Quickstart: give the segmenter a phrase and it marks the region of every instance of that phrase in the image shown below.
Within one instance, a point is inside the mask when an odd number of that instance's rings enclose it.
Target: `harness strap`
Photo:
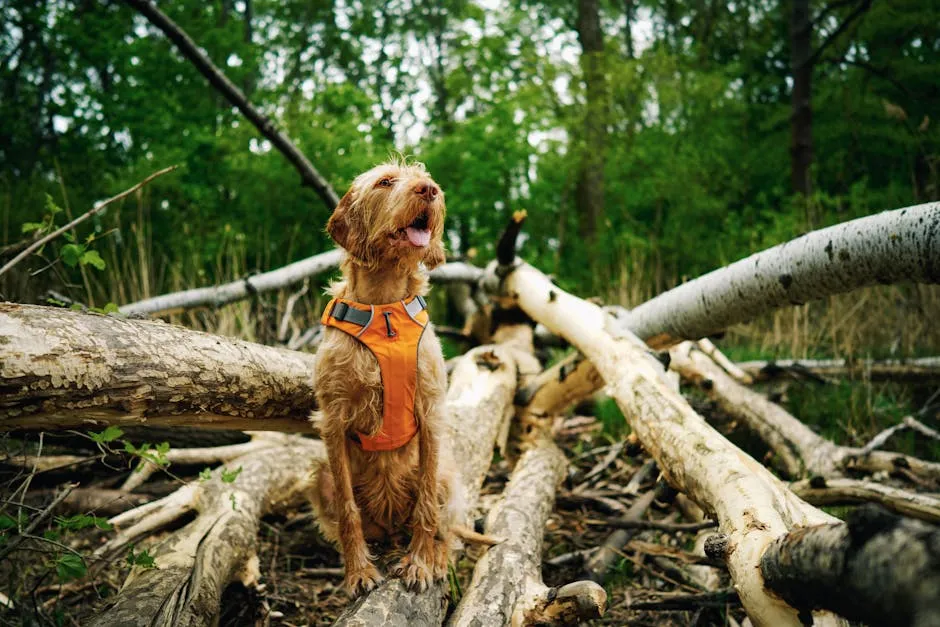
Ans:
[[[344,302],[336,301],[330,314],[330,316],[339,321],[349,322],[358,326],[365,327],[369,325],[372,319],[373,315],[372,311],[361,310],[350,306]],[[404,305],[405,309],[411,317],[415,317],[422,311],[427,308],[427,304],[424,298],[420,295],[415,297],[412,301]]]

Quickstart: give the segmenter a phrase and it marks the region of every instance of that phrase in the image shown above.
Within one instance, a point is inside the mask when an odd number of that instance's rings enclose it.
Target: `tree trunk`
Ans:
[[[814,608],[828,608],[851,620],[873,625],[906,625],[922,627],[940,625],[940,529],[920,522],[898,518],[871,506],[854,511],[845,523],[798,529],[777,539],[762,557],[760,568],[767,585],[794,606],[807,611]]]
[[[782,306],[797,304],[870,285],[907,281],[940,284],[940,203],[931,203],[870,216],[806,234],[794,240],[756,254],[676,287],[631,310],[621,324],[653,347],[665,347],[686,339],[699,339]]]
[[[765,589],[756,568],[763,551],[774,539],[795,527],[834,522],[833,518],[801,501],[764,467],[731,444],[704,421],[679,394],[668,387],[661,372],[652,365],[640,340],[628,332],[614,328],[606,314],[598,307],[562,291],[537,270],[521,263],[506,276],[499,292],[504,301],[515,302],[524,311],[578,348],[595,364],[640,441],[655,459],[670,483],[718,520],[721,531],[729,536],[732,549],[726,553],[727,564],[747,613],[756,625],[800,625],[797,612]],[[820,616],[826,623],[836,619]],[[496,272],[495,262],[490,270]]]
[[[564,478],[567,465],[564,455],[550,439],[539,436],[518,461],[500,501],[488,514],[485,533],[506,540],[490,548],[476,564],[472,581],[448,624],[454,627],[533,624],[525,617],[533,615],[545,615],[549,600],[554,596],[543,582],[541,574],[542,547],[545,524],[553,508],[556,488]],[[576,622],[600,617],[606,606],[606,594],[600,586],[585,583],[578,588],[583,594],[571,598],[568,608]]]
[[[119,317],[28,305],[0,304],[0,431],[21,428],[45,429],[98,428],[110,424],[184,425],[226,429],[314,432],[309,416],[315,405],[313,384],[314,356],[197,332],[156,321],[135,321]]]
[[[474,348],[459,358],[451,374],[445,409],[446,421],[441,444],[450,448],[467,498],[468,514],[477,506],[480,489],[492,459],[495,442],[505,422],[511,418],[513,410],[512,402],[519,373],[519,350],[511,346],[489,345]],[[445,617],[447,590],[444,584],[437,583],[424,592],[411,591],[397,578],[390,578],[369,593],[360,597],[346,609],[335,625],[370,627],[374,625],[387,625],[391,627],[414,627],[418,625],[440,625]],[[529,338],[522,341],[531,345],[531,329],[518,325],[514,330]]]
[[[94,627],[168,625],[188,627],[216,625],[222,593],[230,582],[241,581],[247,585],[254,583],[259,575],[256,547],[261,517],[301,504],[314,460],[326,456],[321,442],[291,435],[278,454],[263,450],[237,458],[231,465],[243,469],[232,483],[222,482],[220,468],[215,471],[211,480],[192,482],[166,499],[143,506],[112,519],[119,531],[115,539],[96,553],[105,555],[116,553],[141,534],[133,534],[134,528],[146,534],[174,521],[188,511],[194,510],[199,513],[194,520],[157,545],[152,554],[156,563],[156,568],[134,567],[117,596],[89,624]]]
[[[295,285],[312,276],[335,270],[343,259],[344,253],[341,249],[334,249],[258,275],[220,285],[186,290],[162,295],[121,306],[119,312],[130,315],[161,315],[198,307],[217,307],[248,298],[254,295]],[[474,283],[482,277],[482,270],[466,263],[456,262],[442,265],[429,272],[431,281],[442,283],[463,282]]]
[[[811,167],[813,158],[811,88],[814,63],[809,62],[812,55],[812,27],[809,0],[791,0],[790,27],[790,42],[791,76],[793,83],[791,91],[791,186],[793,193],[807,197],[812,193],[811,180]]]
[[[604,35],[601,24],[599,0],[578,0],[578,15],[577,22],[578,38],[582,48],[581,62],[586,98],[583,127],[584,131],[584,143],[576,190],[580,229],[580,234],[589,242],[594,241],[597,229],[603,218],[604,198],[604,174],[608,110],[606,77],[604,58]]]

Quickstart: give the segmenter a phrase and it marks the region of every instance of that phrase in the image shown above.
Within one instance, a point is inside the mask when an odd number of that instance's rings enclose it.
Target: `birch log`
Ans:
[[[761,570],[768,585],[794,606],[806,609],[827,608],[855,621],[871,625],[891,625],[924,627],[940,625],[940,528],[916,521],[901,519],[873,506],[865,506],[852,513],[846,523],[817,526],[796,530],[777,539],[761,559]]]
[[[910,473],[926,481],[940,485],[940,464],[896,453],[881,451],[866,452],[858,448],[840,446],[818,435],[795,417],[754,390],[739,383],[690,343],[684,343],[671,351],[671,368],[688,380],[699,383],[710,397],[717,401],[723,411],[740,420],[766,443],[775,454],[775,461],[781,470],[794,479],[811,474],[834,478],[849,472],[857,473],[892,472]]]
[[[841,505],[861,503],[875,503],[895,513],[940,525],[940,498],[934,495],[918,493],[896,488],[872,481],[866,481],[843,478],[826,479],[821,476],[812,479],[800,481],[790,485],[791,490],[803,499],[814,505]]]
[[[335,270],[341,263],[345,253],[340,249],[333,249],[287,265],[280,268],[221,285],[197,288],[165,294],[121,306],[119,312],[130,315],[160,315],[200,307],[217,307],[248,298],[253,295],[294,286],[313,276]],[[483,270],[462,262],[454,262],[440,266],[429,272],[429,278],[434,282],[447,283],[462,282],[475,283],[483,276]]]
[[[98,428],[110,424],[145,424],[155,426],[191,425],[211,428],[313,432],[308,416],[315,405],[313,385],[314,356],[197,332],[156,321],[143,321],[38,306],[0,304],[0,431],[18,428],[56,429],[73,428]]]
[[[129,627],[158,625],[180,627],[217,625],[220,598],[228,583],[239,581],[249,586],[260,576],[256,552],[261,516],[282,511],[303,502],[313,461],[326,455],[321,442],[296,436],[284,436],[284,442],[276,454],[264,449],[233,460],[229,466],[243,469],[232,483],[222,482],[220,469],[216,470],[210,480],[188,484],[168,497],[110,519],[118,530],[117,537],[96,552],[100,555],[112,554],[144,535],[173,522],[190,510],[198,512],[195,519],[160,543],[151,551],[156,563],[156,568],[134,567],[117,596],[108,603],[89,624],[94,627],[124,626]]]
[[[655,459],[671,484],[686,494],[718,521],[722,532],[729,537],[733,550],[727,554],[728,567],[745,608],[755,625],[782,626],[800,624],[797,611],[766,590],[757,568],[762,552],[776,538],[795,527],[832,522],[836,520],[802,501],[766,469],[712,429],[679,394],[670,389],[635,335],[615,327],[600,308],[568,294],[552,284],[540,271],[519,262],[509,274],[491,266],[494,276],[505,275],[501,283],[500,297],[518,305],[530,316],[570,342],[594,363],[640,441]],[[836,621],[832,616],[819,616],[821,622]]]
[[[601,616],[606,608],[606,592],[594,582],[582,582],[575,588],[580,594],[566,595],[564,605],[556,603],[558,590],[550,588],[543,583],[541,574],[542,548],[545,524],[553,508],[556,487],[564,478],[567,465],[564,455],[550,439],[539,436],[519,459],[500,500],[487,516],[486,533],[507,540],[489,549],[476,565],[471,583],[448,624],[457,627],[482,627],[492,625],[517,625],[557,623],[572,624]]]
[[[624,323],[626,328],[654,347],[665,347],[686,339],[699,339],[784,305],[797,304],[870,285],[909,281],[928,283],[940,283],[940,203],[928,203],[870,216],[806,234],[794,240],[758,253],[669,290],[632,310]]]
[[[851,360],[841,359],[753,361],[736,364],[756,381],[764,381],[786,376],[797,378],[814,378],[821,379],[844,378],[861,379],[875,381],[901,381],[911,383],[932,383],[940,381],[940,357],[927,357],[902,360],[873,360],[869,359]]]
[[[467,501],[468,511],[472,511],[478,503],[480,489],[492,460],[494,445],[505,421],[511,417],[513,409],[512,401],[518,374],[516,348],[497,345],[487,345],[472,349],[459,358],[451,374],[447,397],[445,429],[442,445],[450,448]],[[447,605],[447,589],[439,582],[423,593],[410,590],[397,578],[389,578],[371,592],[360,597],[348,607],[338,619],[336,625],[369,627],[376,625],[399,627],[438,626],[443,622]],[[523,334],[528,333],[531,342],[531,330],[521,326],[517,330]]]

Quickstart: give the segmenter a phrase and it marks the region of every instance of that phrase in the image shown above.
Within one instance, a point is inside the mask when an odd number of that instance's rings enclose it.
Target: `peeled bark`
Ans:
[[[47,429],[100,428],[106,425],[145,424],[159,426],[187,425],[207,428],[314,432],[309,416],[315,405],[313,382],[314,356],[206,334],[159,322],[128,320],[117,316],[92,314],[37,306],[0,304],[0,431],[21,428]]]
[[[302,502],[313,461],[326,456],[321,442],[288,435],[278,454],[260,451],[234,459],[230,466],[243,468],[232,483],[222,482],[220,469],[214,471],[212,480],[192,482],[166,499],[140,507],[110,520],[118,529],[118,535],[96,554],[112,554],[143,534],[127,533],[135,528],[146,534],[174,521],[188,511],[197,511],[196,518],[151,550],[156,568],[134,567],[120,591],[89,624],[94,627],[168,625],[187,627],[216,624],[222,592],[233,581],[253,584],[259,575],[256,548],[261,516],[283,511]]]
[[[733,549],[727,553],[727,563],[746,610],[756,625],[800,625],[797,612],[765,589],[756,569],[762,553],[775,538],[795,527],[833,522],[833,518],[803,502],[765,468],[729,442],[705,422],[680,395],[667,387],[661,371],[651,364],[640,340],[630,333],[614,327],[610,318],[598,307],[564,292],[531,266],[520,263],[504,278],[500,294],[504,300],[516,303],[529,315],[569,341],[590,359],[607,382],[610,394],[617,402],[640,441],[656,460],[669,482],[717,519],[722,532],[728,536]],[[820,616],[825,623],[833,618]]]
[[[901,360],[872,360],[868,359],[852,360],[841,359],[753,361],[736,364],[756,381],[765,381],[788,376],[793,378],[836,379],[840,378],[861,379],[871,381],[898,381],[910,383],[930,384],[940,381],[940,357],[927,357]]]
[[[541,577],[542,546],[545,524],[553,508],[556,487],[564,478],[567,465],[564,455],[551,440],[541,437],[519,459],[501,499],[488,515],[485,529],[488,535],[505,538],[504,542],[490,548],[476,564],[472,581],[448,624],[457,627],[531,624],[525,616],[544,612],[551,594]],[[576,615],[581,621],[599,617],[606,607],[606,592],[596,584],[585,583],[578,589],[583,593],[576,602],[573,598],[570,606],[586,613]]]
[[[796,530],[777,539],[768,549],[761,561],[760,568],[767,585],[794,606],[807,611],[816,608],[830,609],[851,620],[873,625],[906,625],[922,627],[940,625],[940,529],[917,521],[901,519],[869,506],[852,513],[846,523],[810,527]]]
[[[450,448],[467,500],[468,512],[472,511],[478,503],[480,489],[492,459],[495,443],[505,421],[511,418],[518,371],[516,349],[508,346],[488,345],[475,348],[458,358],[450,377],[450,384],[447,395],[442,445]],[[397,578],[389,578],[371,592],[360,597],[348,607],[338,619],[336,625],[369,627],[380,624],[395,627],[413,627],[417,625],[440,625],[445,617],[447,590],[443,583],[436,583],[423,593],[410,590]],[[519,332],[527,335],[531,344],[531,331],[526,327],[518,327]]]
[[[923,480],[940,485],[940,464],[924,461],[910,456],[882,451],[867,452],[859,448],[840,446],[818,435],[806,425],[758,392],[735,381],[710,359],[687,342],[672,350],[671,368],[687,380],[699,383],[710,397],[717,401],[723,411],[742,422],[759,436],[774,451],[776,465],[791,478],[800,478],[809,474],[827,477],[837,477],[847,473],[903,472],[912,474]]]
[[[603,380],[592,363],[579,353],[573,353],[536,376],[516,393],[515,403],[525,407],[524,416],[530,419],[543,419],[563,412],[568,408],[599,390],[604,384]]]
[[[870,285],[907,281],[926,283],[940,283],[940,203],[930,203],[886,212],[809,233],[791,241],[756,254],[681,285],[634,308],[623,322],[624,326],[653,347],[665,347],[686,339],[699,339],[782,306],[797,304]]]

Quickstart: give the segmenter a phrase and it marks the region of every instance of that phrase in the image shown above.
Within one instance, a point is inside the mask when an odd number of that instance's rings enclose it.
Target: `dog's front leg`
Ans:
[[[431,420],[419,420],[419,459],[417,479],[417,492],[415,506],[411,521],[412,536],[408,551],[395,570],[408,585],[424,590],[436,579],[445,579],[447,572],[448,545],[439,536],[440,505],[439,501],[438,472],[439,445],[436,432]]]
[[[324,435],[331,471],[333,475],[340,536],[345,566],[345,587],[354,596],[374,588],[383,578],[372,562],[363,534],[361,515],[355,500],[352,484],[349,457],[349,440],[342,434]]]

